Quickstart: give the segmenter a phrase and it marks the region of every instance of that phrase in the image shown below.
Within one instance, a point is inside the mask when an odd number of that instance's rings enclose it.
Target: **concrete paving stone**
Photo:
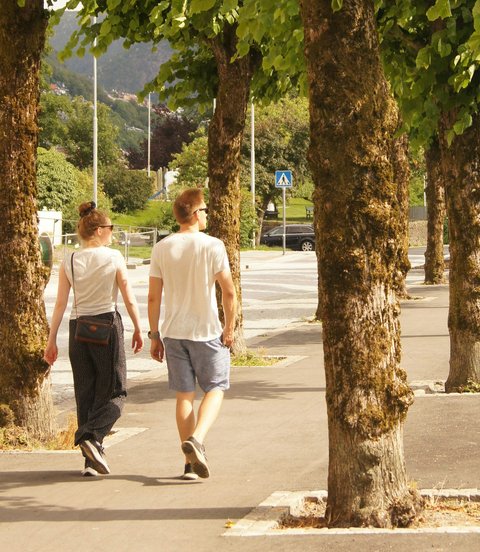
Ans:
[[[129,396],[119,427],[132,430],[132,435],[107,448],[112,475],[86,479],[79,475],[83,463],[80,453],[0,455],[0,549],[12,552],[50,552],[55,549],[76,552],[109,548],[118,552],[144,551],[183,552],[316,551],[320,550],[368,552],[478,551],[480,535],[455,533],[427,534],[374,533],[315,536],[291,535],[280,538],[262,535],[245,538],[224,537],[228,520],[238,523],[274,493],[303,492],[309,489],[326,489],[328,476],[328,437],[321,325],[297,322],[290,327],[273,323],[248,339],[248,345],[296,359],[275,368],[244,367],[232,370],[232,386],[226,395],[221,412],[207,439],[206,446],[212,475],[207,481],[182,482],[183,460],[174,419],[175,402],[164,371],[159,365],[139,366],[129,384]],[[416,397],[405,422],[404,443],[407,472],[418,488],[450,488],[464,491],[480,488],[480,395],[445,397],[436,394]],[[422,301],[402,301],[402,363],[410,381],[444,381],[448,372],[449,343],[447,323],[448,286],[422,286],[419,272],[409,275],[410,294],[425,297]],[[289,263],[299,262],[315,292],[314,257],[297,253],[283,257],[272,251],[264,255],[242,255],[241,262],[253,273],[252,287],[257,287],[255,270],[274,273],[277,266],[289,270]],[[145,313],[148,267],[140,266],[133,272],[142,309]],[[71,398],[57,405],[63,414],[75,408]],[[249,312],[253,321],[265,318],[252,302]],[[302,295],[289,301],[301,303]]]

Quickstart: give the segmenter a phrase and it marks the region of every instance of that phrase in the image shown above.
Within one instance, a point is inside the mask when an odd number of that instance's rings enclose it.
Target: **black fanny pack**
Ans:
[[[111,321],[109,321],[101,316],[78,316],[78,312],[77,314],[76,327],[74,339],[79,342],[85,342],[104,346],[108,345],[112,331],[115,315],[113,315]],[[72,281],[75,310],[77,311],[74,277],[73,252],[71,259]]]
[[[79,316],[76,322],[75,340],[79,342],[86,342],[104,346],[108,345],[113,327],[113,320],[109,322],[90,316]]]

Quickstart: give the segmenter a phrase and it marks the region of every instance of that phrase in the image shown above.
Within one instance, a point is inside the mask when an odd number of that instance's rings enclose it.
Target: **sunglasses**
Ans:
[[[208,209],[207,207],[205,208],[200,208],[196,210],[195,210],[193,214],[194,214],[200,211],[204,211],[206,215],[207,213],[208,215]]]
[[[109,228],[112,232],[114,228],[114,225],[112,224],[110,225],[100,225],[96,228]]]

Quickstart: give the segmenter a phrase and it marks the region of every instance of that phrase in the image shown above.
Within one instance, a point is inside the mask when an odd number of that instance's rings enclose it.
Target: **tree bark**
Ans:
[[[317,306],[315,314],[315,318],[318,322],[323,320],[322,280],[320,254],[319,246],[322,239],[321,233],[320,214],[317,210],[317,207],[322,203],[319,186],[315,186],[314,191],[312,195],[312,199],[314,203],[313,224],[315,232],[315,248],[317,259]]]
[[[455,113],[444,114],[440,136],[440,145],[449,229],[450,268],[449,273],[449,314],[448,323],[450,335],[450,371],[445,386],[446,392],[452,392],[471,381],[480,384],[480,301],[479,294],[480,268],[480,192],[478,184],[480,180],[480,168],[478,162],[480,155],[480,116],[474,116],[472,125],[461,136],[455,136],[450,146],[446,143],[445,133],[455,122]]]
[[[329,461],[327,519],[330,526],[406,526],[415,518],[421,500],[408,489],[402,442],[403,424],[413,396],[400,365],[399,305],[396,294],[397,283],[395,277],[401,252],[402,216],[395,179],[394,152],[394,135],[398,122],[397,109],[390,95],[380,61],[373,2],[364,0],[346,0],[338,13],[332,13],[331,0],[302,0],[310,105],[311,141],[309,159],[315,183],[315,217],[321,239],[317,244],[320,272],[326,390],[329,431]]]
[[[393,140],[392,163],[393,161],[394,180],[397,187],[397,199],[400,210],[399,230],[398,239],[399,246],[397,256],[397,269],[395,273],[395,287],[398,297],[403,298],[409,297],[406,286],[406,276],[411,267],[408,256],[409,238],[409,228],[408,224],[409,220],[409,192],[410,168],[408,158],[409,143],[407,134],[403,134]],[[399,127],[401,122],[399,117],[398,125]]]
[[[0,343],[0,402],[7,411],[13,412],[15,424],[24,428],[35,438],[51,438],[53,431],[53,409],[47,376],[48,368],[42,358],[47,335],[47,325],[43,297],[43,293],[48,274],[41,261],[38,233],[36,195],[36,162],[38,127],[37,120],[39,97],[39,77],[40,57],[44,47],[47,19],[42,0],[27,0],[25,7],[19,7],[15,0],[3,1],[0,16],[0,181],[3,187],[0,197],[0,256],[2,263],[0,274]]]
[[[439,141],[435,140],[425,152],[425,159],[427,176],[425,194],[426,192],[427,214],[427,246],[425,254],[425,284],[441,284],[444,280],[444,270],[445,268],[443,246],[443,232],[445,217],[445,198]]]
[[[218,87],[215,111],[208,131],[208,170],[210,195],[209,230],[211,234],[221,239],[225,244],[227,251],[238,300],[238,308],[235,327],[234,353],[240,353],[246,349],[243,331],[243,319],[241,295],[240,268],[240,150],[245,126],[251,79],[260,62],[260,56],[253,52],[232,62],[232,59],[236,52],[236,27],[226,25],[223,34],[218,36],[210,42],[216,61],[218,73]]]

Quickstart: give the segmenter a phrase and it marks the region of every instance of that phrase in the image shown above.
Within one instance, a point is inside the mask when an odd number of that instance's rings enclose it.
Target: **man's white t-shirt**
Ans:
[[[215,277],[218,273],[229,269],[228,257],[223,242],[202,232],[185,232],[170,235],[155,245],[152,252],[150,271],[150,276],[162,279],[164,295],[165,317],[161,330],[162,336],[178,339],[186,339],[196,341],[209,341],[219,337],[223,331],[218,315],[215,287]]]
[[[74,318],[84,315],[95,315],[114,311],[117,300],[118,288],[116,278],[117,270],[121,267],[126,267],[122,254],[117,250],[102,246],[100,247],[81,248],[73,253],[74,273],[74,287],[76,306],[73,302],[70,318]],[[71,254],[64,259],[64,268],[68,279],[73,288],[71,265]]]

